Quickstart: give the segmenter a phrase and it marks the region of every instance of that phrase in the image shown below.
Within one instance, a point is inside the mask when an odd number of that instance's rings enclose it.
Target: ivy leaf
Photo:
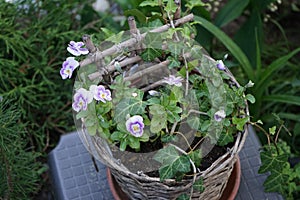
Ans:
[[[164,107],[160,105],[156,104],[149,107],[150,113],[151,114],[153,115],[151,121],[150,127],[150,131],[153,133],[157,133],[167,126],[167,112],[166,112]]]
[[[171,164],[167,165],[165,165],[159,168],[160,180],[163,181],[166,179],[173,178],[175,177],[177,173],[179,174],[183,174],[188,172],[190,171],[190,167],[189,158],[185,155],[181,155],[183,156],[178,156]]]
[[[159,162],[163,165],[169,165],[173,163],[179,156],[179,155],[175,147],[171,146],[168,146],[164,148],[159,150],[154,156],[153,159]]]
[[[190,200],[190,199],[189,195],[188,195],[184,193],[182,194],[178,197],[177,196],[176,200]]]
[[[162,51],[160,49],[148,48],[146,49],[145,49],[141,55],[141,58],[145,61],[152,61],[156,58],[161,56],[162,55]]]
[[[188,154],[189,158],[195,163],[196,167],[199,167],[201,162],[202,154],[200,149],[193,151],[192,152]]]
[[[176,135],[171,135],[165,134],[167,135],[163,135],[161,138],[161,140],[163,143],[167,143],[173,141],[177,141],[178,139]]]
[[[218,145],[223,146],[227,145],[229,143],[234,141],[233,134],[232,136],[232,132],[229,128],[228,131],[224,132],[226,131],[222,131],[222,132],[219,137],[218,141]]]
[[[191,129],[196,130],[198,130],[200,126],[200,118],[197,116],[189,116],[187,120],[187,122]]]
[[[170,56],[166,59],[170,61],[170,64],[168,66],[169,69],[176,68],[176,67],[180,67],[180,65],[181,63],[175,58],[171,56]]]
[[[203,183],[203,179],[201,176],[200,179],[196,180],[194,184],[193,183],[193,188],[198,191],[202,193],[204,190],[205,189]]]
[[[244,129],[244,125],[249,121],[249,117],[241,118],[233,117],[232,121],[234,125],[235,123],[236,127],[239,131],[243,131]]]
[[[175,13],[177,9],[177,5],[175,4],[174,0],[168,0],[167,4],[164,10],[168,13],[171,14],[171,13]]]
[[[274,127],[269,128],[269,132],[271,135],[275,135],[276,131],[276,126],[272,126]]]
[[[117,122],[124,122],[125,119],[128,114],[131,115],[142,114],[145,112],[146,102],[142,101],[142,99],[138,98],[124,98],[116,105],[115,116],[116,123]]]
[[[271,172],[271,173],[266,180],[263,185],[264,185],[266,192],[278,192],[282,194],[285,194],[286,189],[285,188],[286,184],[288,183],[289,175],[282,173],[282,171],[273,169]]]
[[[262,164],[259,169],[258,173],[265,173],[269,171],[275,170],[279,170],[279,172],[283,168],[285,163],[286,163],[288,159],[288,155],[287,154],[277,155],[272,154],[272,152],[268,151],[264,151],[260,153],[260,157],[261,157]]]

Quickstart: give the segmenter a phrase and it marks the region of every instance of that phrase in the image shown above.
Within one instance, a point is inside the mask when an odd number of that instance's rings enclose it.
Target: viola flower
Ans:
[[[93,94],[89,91],[83,88],[79,88],[81,89],[77,90],[73,98],[73,102],[72,107],[76,112],[79,112],[81,110],[87,110],[87,105],[92,102],[93,98]]]
[[[173,75],[169,75],[169,77],[164,77],[164,78],[163,82],[168,84],[170,85],[174,85],[178,87],[181,87],[182,85],[182,81],[184,80],[180,77],[176,77]]]
[[[84,43],[82,42],[78,42],[70,41],[70,42],[67,48],[68,52],[69,52],[73,55],[76,56],[85,55],[89,53],[88,49],[86,48],[82,48],[83,45],[84,47]]]
[[[225,70],[225,66],[222,60],[217,60],[217,65],[216,65],[219,70]]]
[[[143,135],[143,131],[144,127],[143,119],[142,117],[138,115],[135,115],[131,117],[126,121],[126,127],[127,131],[131,133],[133,136],[137,137],[141,137]]]
[[[224,119],[226,116],[226,114],[224,110],[221,110],[217,111],[214,115],[214,117],[215,121],[219,122],[223,120],[221,119]]]
[[[112,100],[111,95],[111,91],[109,89],[105,89],[105,87],[101,85],[97,86],[95,85],[91,85],[89,89],[93,94],[94,95],[94,99],[98,101],[103,101],[101,102],[106,103],[106,101],[110,101]]]
[[[63,62],[62,67],[60,71],[60,76],[61,74],[62,79],[71,78],[73,71],[79,66],[79,62],[74,59],[76,58],[72,57],[69,57]]]

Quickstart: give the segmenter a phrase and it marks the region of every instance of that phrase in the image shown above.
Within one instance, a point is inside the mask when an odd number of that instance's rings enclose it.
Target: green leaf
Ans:
[[[191,129],[198,130],[200,126],[200,118],[197,116],[189,116],[187,120],[187,122]]]
[[[148,48],[146,49],[142,52],[141,57],[144,61],[152,61],[156,58],[161,56],[162,55],[162,51],[160,49]]]
[[[126,133],[118,131],[116,131],[112,133],[110,137],[111,140],[116,141],[120,141],[126,134]]]
[[[249,117],[241,118],[233,117],[232,121],[234,125],[235,123],[236,127],[239,131],[243,131],[244,129],[244,125],[249,121]]]
[[[181,194],[178,198],[177,196],[176,200],[190,200],[190,199],[189,195],[188,195],[184,193],[185,194]]]
[[[167,143],[173,141],[177,141],[178,137],[176,135],[172,135],[166,134],[167,135],[163,135],[161,138],[161,140],[163,143]]]
[[[206,3],[204,3],[200,0],[189,0],[185,6],[191,10],[195,7],[202,7],[206,5]]]
[[[171,15],[171,14],[176,12],[177,8],[177,6],[174,1],[175,0],[168,0],[166,7],[164,9],[165,11]]]
[[[241,49],[235,42],[220,29],[207,20],[201,17],[195,15],[194,20],[203,27],[210,32],[223,43],[225,47],[229,50],[238,61],[241,65],[241,66],[246,73],[248,77],[249,80],[256,80],[254,74],[254,70],[253,70],[249,60],[242,50]]]
[[[269,132],[271,135],[275,135],[276,131],[276,126],[272,126],[274,127],[269,128]]]
[[[113,43],[117,44],[121,42],[123,38],[124,31],[122,31],[106,39],[106,41],[109,41]]]
[[[177,61],[179,60],[171,56],[170,56],[166,59],[170,61],[169,65],[168,66],[169,69],[175,68],[178,67],[176,68],[180,67],[180,63],[181,65],[180,61]]]
[[[219,137],[218,141],[218,145],[223,146],[227,145],[229,143],[234,141],[233,135],[231,130],[230,132],[230,128],[229,130],[225,131],[222,132]]]
[[[150,131],[154,133],[157,133],[167,126],[167,112],[166,112],[164,107],[160,105],[156,104],[149,107],[150,113],[151,114],[153,115],[151,121],[150,127]]]
[[[94,136],[96,135],[97,131],[97,126],[90,126],[86,127],[88,131],[89,135]]]
[[[264,96],[263,99],[265,101],[279,102],[281,103],[290,104],[298,106],[300,106],[300,97],[296,96],[288,95],[267,95],[269,96]]]
[[[115,116],[116,123],[117,122],[124,122],[128,114],[132,116],[132,115],[136,115],[138,114],[140,115],[144,113],[145,112],[146,102],[145,102],[138,98],[124,98],[116,105]]]
[[[173,163],[179,156],[178,152],[177,151],[174,146],[168,146],[164,148],[159,150],[154,156],[153,159],[159,162],[163,165],[169,165]]]
[[[247,93],[246,98],[249,102],[253,104],[254,102],[255,104],[255,97],[253,95],[249,94],[248,95]]]
[[[193,188],[198,191],[202,193],[205,189],[205,188],[203,184],[203,179],[201,176],[198,180],[197,179],[193,185]]]
[[[270,64],[268,67],[262,74],[259,78],[257,83],[255,85],[255,91],[260,93],[258,94],[260,95],[255,95],[261,97],[263,93],[268,85],[270,80],[276,73],[279,70],[286,66],[287,61],[290,59],[299,52],[300,52],[300,48],[297,48],[288,54],[279,58]],[[250,79],[253,80],[255,79]]]
[[[159,6],[159,1],[155,0],[145,0],[147,1],[143,1],[142,4],[141,2],[139,6],[141,7],[150,6],[152,7]]]
[[[200,149],[193,151],[188,154],[189,158],[193,161],[196,167],[200,167],[200,165],[202,157],[202,153]]]
[[[89,115],[89,111],[87,110],[82,110],[76,114],[76,119],[79,119],[87,117]]]
[[[259,169],[258,173],[265,173],[269,171],[275,170],[279,170],[279,171],[283,169],[284,165],[287,161],[288,160],[288,156],[287,154],[277,155],[272,154],[272,152],[268,151],[264,151],[260,153],[260,157],[261,157],[262,164]]]
[[[268,176],[263,185],[264,185],[266,192],[278,192],[282,194],[285,194],[286,189],[285,188],[286,184],[288,183],[289,175],[282,173],[282,171],[278,170],[272,170],[271,175]]]
[[[175,177],[177,173],[182,174],[186,173],[190,171],[190,167],[189,158],[185,155],[184,155],[177,157],[171,164],[167,165],[165,165],[159,168],[160,180],[163,181],[166,179],[173,178]]]
[[[219,27],[221,27],[227,24],[240,16],[243,12],[246,7],[249,3],[250,0],[229,0],[222,8],[217,14],[215,20],[215,25]]]

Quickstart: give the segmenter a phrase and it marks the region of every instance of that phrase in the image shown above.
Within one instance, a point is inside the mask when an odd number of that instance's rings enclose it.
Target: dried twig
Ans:
[[[170,62],[171,61],[167,60],[162,62],[147,68],[143,70],[139,71],[128,77],[126,77],[125,76],[124,81],[131,81],[140,77],[146,74],[150,73],[154,71],[168,66]]]
[[[130,39],[125,41],[117,45],[115,45],[101,52],[100,50],[96,51],[94,55],[92,55],[80,62],[80,66],[82,66],[82,67],[90,64],[96,61],[104,58],[104,57],[112,55],[119,51],[120,48],[124,48],[133,46],[134,45],[138,42],[136,38],[132,38]],[[174,26],[176,27],[180,25],[188,22],[193,20],[194,19],[194,15],[192,14],[190,14],[186,16],[179,19],[174,22]],[[170,24],[167,24],[160,27],[154,29],[149,32],[156,33],[160,33],[165,31],[169,29],[170,28]],[[147,34],[147,32],[142,34],[141,35],[141,40],[143,40]]]

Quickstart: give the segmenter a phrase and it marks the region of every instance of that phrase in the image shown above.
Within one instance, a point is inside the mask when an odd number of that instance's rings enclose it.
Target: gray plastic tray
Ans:
[[[106,173],[106,167],[98,161],[96,161],[99,171],[97,172],[90,155],[85,148],[76,132],[75,132],[61,136],[60,141],[56,148],[49,154],[48,159],[50,174],[51,174],[52,188],[54,199],[61,200],[114,200],[108,185]],[[260,164],[259,149],[261,146],[255,133],[251,130],[247,138],[244,146],[239,155],[240,156],[242,175],[239,190],[235,200],[283,200],[282,196],[276,193],[264,193],[263,183],[266,178],[266,174],[261,175],[257,173]]]

